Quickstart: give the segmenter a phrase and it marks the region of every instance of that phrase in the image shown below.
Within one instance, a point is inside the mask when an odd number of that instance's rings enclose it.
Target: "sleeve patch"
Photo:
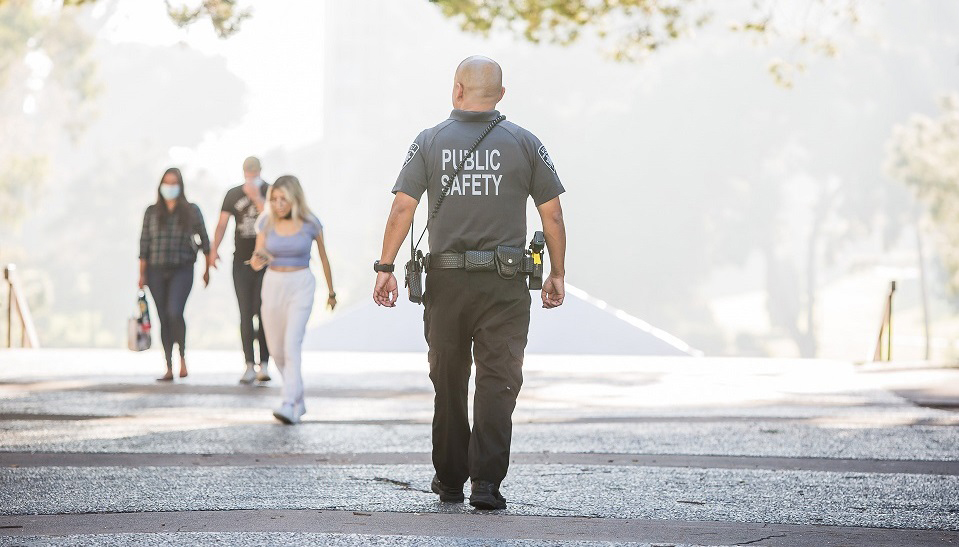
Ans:
[[[553,163],[550,158],[545,146],[541,145],[538,150],[539,155],[543,161],[551,171],[555,174],[556,170]]]
[[[419,150],[419,145],[413,142],[409,148],[404,162],[402,167],[405,167],[413,158]]]

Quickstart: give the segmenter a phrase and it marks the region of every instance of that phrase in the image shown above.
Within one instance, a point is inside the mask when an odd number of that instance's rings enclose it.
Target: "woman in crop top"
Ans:
[[[332,310],[336,305],[336,296],[333,287],[331,270],[324,243],[322,224],[307,207],[303,190],[297,178],[287,175],[279,178],[269,190],[266,208],[257,221],[256,247],[250,262],[251,267],[258,271],[268,266],[263,282],[261,294],[261,316],[268,346],[283,379],[282,403],[273,413],[276,418],[286,424],[298,424],[305,411],[301,364],[302,346],[306,325],[312,310],[315,290],[315,279],[309,267],[312,246],[315,241],[329,291],[327,306]]]

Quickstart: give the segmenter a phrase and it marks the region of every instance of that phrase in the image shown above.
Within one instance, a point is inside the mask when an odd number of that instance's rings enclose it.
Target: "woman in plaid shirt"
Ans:
[[[166,374],[158,381],[173,381],[172,356],[174,342],[179,346],[180,360],[179,377],[184,378],[188,375],[185,360],[185,341],[186,329],[184,317],[185,304],[193,285],[194,266],[199,248],[209,257],[210,246],[202,215],[198,206],[186,200],[182,175],[178,168],[168,168],[162,177],[157,194],[157,202],[146,209],[141,232],[139,261],[140,265],[139,287],[149,286],[159,315],[161,339],[166,359]],[[203,275],[204,287],[209,283],[209,262],[203,261],[207,265]]]

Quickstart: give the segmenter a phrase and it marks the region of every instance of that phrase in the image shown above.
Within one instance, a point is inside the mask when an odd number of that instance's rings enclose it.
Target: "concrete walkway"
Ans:
[[[959,545],[959,369],[916,366],[857,366],[843,362],[674,358],[529,357],[515,419],[512,465],[502,489],[510,504],[505,511],[481,513],[464,504],[441,504],[429,490],[431,392],[424,355],[310,353],[305,362],[308,413],[300,426],[281,426],[270,415],[278,397],[278,380],[268,387],[237,386],[240,368],[233,353],[191,352],[191,377],[170,385],[153,382],[159,360],[155,352],[45,350],[0,352],[0,544],[160,545],[173,544],[484,545]]]

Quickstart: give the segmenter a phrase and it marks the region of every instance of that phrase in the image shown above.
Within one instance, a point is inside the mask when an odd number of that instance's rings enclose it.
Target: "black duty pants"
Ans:
[[[512,423],[511,418],[523,380],[522,365],[529,327],[531,298],[523,276],[504,281],[496,272],[473,272],[452,269],[429,271],[426,282],[424,321],[426,339],[429,346],[430,377],[435,389],[432,460],[439,480],[446,485],[455,487],[463,484],[468,478],[499,483],[506,477],[509,461]],[[468,387],[473,359],[476,363],[476,386],[473,410],[474,423],[471,431],[468,416]]]
[[[147,283],[154,300],[159,317],[161,342],[164,350],[167,367],[172,369],[172,356],[174,343],[178,344],[181,357],[185,354],[185,340],[186,326],[184,318],[184,310],[187,299],[192,289],[194,277],[194,263],[175,266],[147,266]]]
[[[265,268],[259,272],[255,271],[248,265],[235,260],[233,264],[233,278],[240,316],[240,328],[241,340],[245,361],[251,363],[267,364],[269,359],[269,352],[260,314],[261,304],[261,291]],[[254,357],[254,339],[258,341],[259,353],[259,362]],[[256,317],[257,325],[254,329],[254,317]]]

